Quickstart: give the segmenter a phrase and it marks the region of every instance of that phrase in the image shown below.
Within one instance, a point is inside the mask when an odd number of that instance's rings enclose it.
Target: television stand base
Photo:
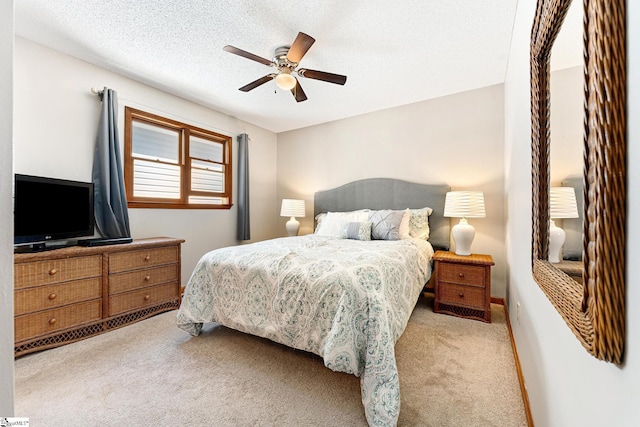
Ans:
[[[97,246],[103,246],[110,245],[132,243],[132,238],[124,237],[119,238],[95,238],[79,240],[76,243],[80,246],[92,247]]]
[[[71,246],[67,243],[52,243],[48,244],[44,243],[33,243],[35,244],[14,247],[14,253],[35,253],[65,248]]]

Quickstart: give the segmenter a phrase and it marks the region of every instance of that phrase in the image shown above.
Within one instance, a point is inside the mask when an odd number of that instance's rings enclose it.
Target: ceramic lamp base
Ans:
[[[462,218],[459,223],[455,225],[452,229],[452,234],[456,249],[455,252],[456,255],[461,255],[466,256],[471,255],[471,249],[470,251],[471,244],[475,236],[475,231],[474,227],[469,224],[465,218]]]
[[[297,236],[299,229],[300,223],[294,218],[296,217],[291,217],[289,221],[287,221],[286,225],[286,229],[288,233],[288,236]]]
[[[554,221],[550,219],[549,238],[549,263],[559,263],[562,259],[562,248],[565,241],[566,233],[562,228],[556,226]]]

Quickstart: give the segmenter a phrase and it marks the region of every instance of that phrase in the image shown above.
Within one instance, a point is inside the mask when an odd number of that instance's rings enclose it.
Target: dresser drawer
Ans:
[[[14,267],[14,287],[17,289],[63,282],[85,278],[98,277],[102,275],[102,255],[95,255],[93,256],[79,257],[24,263],[17,263]]]
[[[39,287],[15,291],[14,296],[14,311],[16,316],[84,301],[101,298],[102,294],[102,288],[101,277],[87,279]]]
[[[484,286],[485,268],[480,266],[463,265],[442,262],[439,264],[438,275],[438,279],[441,281],[460,284],[467,284],[479,286]]]
[[[176,263],[171,265],[140,270],[124,273],[113,274],[109,276],[109,293],[110,295],[168,282],[176,282],[178,279],[178,267]]]
[[[469,286],[461,285],[452,283],[440,282],[438,287],[439,299],[439,303],[455,305],[455,306],[466,307],[480,310],[484,310],[485,306],[485,289],[481,287]]]
[[[178,246],[170,246],[172,247],[157,248],[120,252],[109,254],[109,273],[115,273],[150,267],[151,266],[173,263],[177,263],[179,259]]]
[[[149,287],[134,291],[119,294],[109,297],[109,315],[111,316],[134,310],[140,309],[149,306],[151,306],[178,298],[179,293],[178,288],[178,282],[170,283]]]
[[[19,342],[34,337],[51,333],[101,319],[102,317],[102,300],[98,299],[92,301],[75,304],[36,313],[15,317],[15,341]]]

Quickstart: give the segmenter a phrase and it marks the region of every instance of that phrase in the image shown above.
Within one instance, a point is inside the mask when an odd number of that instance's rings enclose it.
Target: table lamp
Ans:
[[[294,217],[305,217],[305,200],[289,199],[284,199],[282,200],[280,216],[286,217],[290,217],[290,219],[286,224],[286,228],[289,236],[296,236],[298,233],[300,223]]]
[[[549,262],[554,263],[559,263],[562,259],[562,248],[564,244],[566,235],[565,231],[561,228],[556,226],[554,219],[571,218],[578,218],[577,204],[574,187],[553,187],[550,189],[549,208],[550,212],[549,243]]]
[[[451,191],[446,194],[444,214],[445,217],[461,218],[459,223],[452,228],[452,234],[456,249],[454,254],[466,256],[471,254],[470,247],[475,235],[475,230],[472,225],[468,224],[467,218],[481,218],[485,217],[485,211],[483,191]]]

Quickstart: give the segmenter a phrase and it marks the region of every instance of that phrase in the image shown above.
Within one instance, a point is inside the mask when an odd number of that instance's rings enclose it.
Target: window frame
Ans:
[[[233,206],[232,199],[232,137],[137,109],[126,106],[125,111],[124,175],[125,187],[128,206],[132,208],[190,209],[229,209]],[[132,154],[133,145],[132,134],[134,121],[171,130],[177,131],[179,136],[178,159],[177,165],[180,169],[180,199],[169,199],[145,197],[134,197],[133,193],[134,179],[134,160],[138,158]],[[191,160],[203,160],[195,157],[190,157],[190,135],[221,144],[223,149],[223,162],[218,164],[223,165],[224,192],[220,193],[210,193],[191,190]],[[228,203],[215,204],[189,203],[189,196],[205,196],[226,198]]]

